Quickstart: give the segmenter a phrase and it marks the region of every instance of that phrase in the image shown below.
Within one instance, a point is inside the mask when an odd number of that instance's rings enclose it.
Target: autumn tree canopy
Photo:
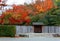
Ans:
[[[43,12],[48,10],[54,7],[53,1],[51,0],[47,0],[43,1],[37,0],[35,4],[34,3],[34,7],[40,12]]]
[[[35,22],[40,21],[40,18],[46,15],[45,14],[44,12],[48,11],[49,10],[54,7],[54,2],[51,0],[39,1],[40,0],[36,1],[36,2],[32,4],[28,4],[24,5],[26,4],[22,5],[15,5],[11,6],[14,8],[12,9],[7,10],[4,12],[3,13],[0,17],[0,24],[27,24],[27,25],[31,23],[32,19],[34,23],[35,20]],[[43,15],[41,15],[41,12],[43,12]]]

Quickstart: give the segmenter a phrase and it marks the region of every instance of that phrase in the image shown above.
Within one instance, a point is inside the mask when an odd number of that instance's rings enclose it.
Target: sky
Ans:
[[[26,3],[29,4],[33,1],[31,0],[7,0],[6,3],[6,4],[11,5],[15,4],[18,5]],[[4,7],[8,9],[12,7],[11,6],[7,7],[9,6]],[[32,0],[34,1],[36,0]]]
[[[22,4],[26,3],[29,4],[33,2],[31,1],[35,2],[35,0],[7,0],[6,4],[10,5],[14,4],[19,5],[17,4]],[[39,0],[42,1],[46,1],[44,0]]]
[[[11,5],[15,4],[18,5],[26,3],[29,4],[33,2],[35,2],[35,0],[7,0],[6,3],[6,4]],[[6,6],[5,5],[4,10],[13,8],[10,6]],[[41,1],[43,0],[39,0]],[[0,11],[1,13],[1,9]]]
[[[24,4],[24,3],[30,4],[30,3],[35,2],[35,0],[6,0],[6,4],[8,4],[8,5],[13,5],[13,4],[20,5],[20,4]],[[9,8],[12,8],[11,6],[6,6],[6,7],[4,7],[6,9],[6,8],[9,9]],[[42,0],[40,0],[41,2]],[[44,0],[43,0],[44,1]]]
[[[26,3],[29,4],[33,1],[31,0],[7,0],[6,3],[6,4],[11,5],[15,4],[18,5]],[[7,9],[11,9],[13,7],[9,6],[5,6],[3,11],[4,11]],[[2,11],[1,9],[0,12],[0,14],[3,14],[1,13]],[[32,0],[34,1],[36,0]]]
[[[5,3],[9,5],[15,4],[19,5],[17,4],[22,4],[27,3],[28,4],[32,2],[32,0],[6,0],[8,1]],[[36,0],[33,0],[34,1]]]

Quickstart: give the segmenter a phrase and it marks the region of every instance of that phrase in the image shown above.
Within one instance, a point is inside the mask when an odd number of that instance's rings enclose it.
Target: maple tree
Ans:
[[[40,1],[35,1],[37,2],[33,4],[23,5],[15,5],[15,3],[12,7],[14,8],[12,9],[7,10],[4,12],[3,13],[0,17],[0,24],[26,24],[26,25],[30,24],[30,23],[33,19],[33,23],[36,19],[36,21],[40,21],[40,17],[46,16],[45,15],[44,13],[43,16],[39,15],[42,11],[43,13],[49,10],[54,7],[53,1],[51,0],[46,0],[42,2]],[[37,20],[38,15],[39,17]],[[33,18],[34,16],[34,20]]]
[[[54,7],[53,1],[51,0],[47,0],[43,1],[42,2],[40,1],[36,1],[36,4],[35,2],[34,6],[39,12],[44,12]]]
[[[23,5],[18,6],[14,5],[13,4],[13,9],[6,10],[5,12],[2,12],[4,13],[0,16],[2,19],[1,18],[2,21],[0,22],[4,21],[5,23],[8,18],[8,23],[13,24],[21,24],[19,23],[23,24],[24,22],[28,24],[30,21],[29,13],[28,12],[25,8],[27,7]],[[4,16],[3,17],[3,15],[4,15]],[[4,24],[4,23],[3,22],[3,24]]]

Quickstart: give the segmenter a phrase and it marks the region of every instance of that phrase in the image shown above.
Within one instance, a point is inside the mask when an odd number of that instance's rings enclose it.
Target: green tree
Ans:
[[[44,19],[43,22],[45,25],[60,25],[60,8],[53,8],[46,13],[47,14]]]
[[[60,8],[60,0],[54,0],[55,5],[59,6]]]

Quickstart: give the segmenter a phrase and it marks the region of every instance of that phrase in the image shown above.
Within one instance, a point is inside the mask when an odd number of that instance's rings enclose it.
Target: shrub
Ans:
[[[7,25],[0,25],[0,37],[14,37],[16,32],[16,30],[15,26]]]

